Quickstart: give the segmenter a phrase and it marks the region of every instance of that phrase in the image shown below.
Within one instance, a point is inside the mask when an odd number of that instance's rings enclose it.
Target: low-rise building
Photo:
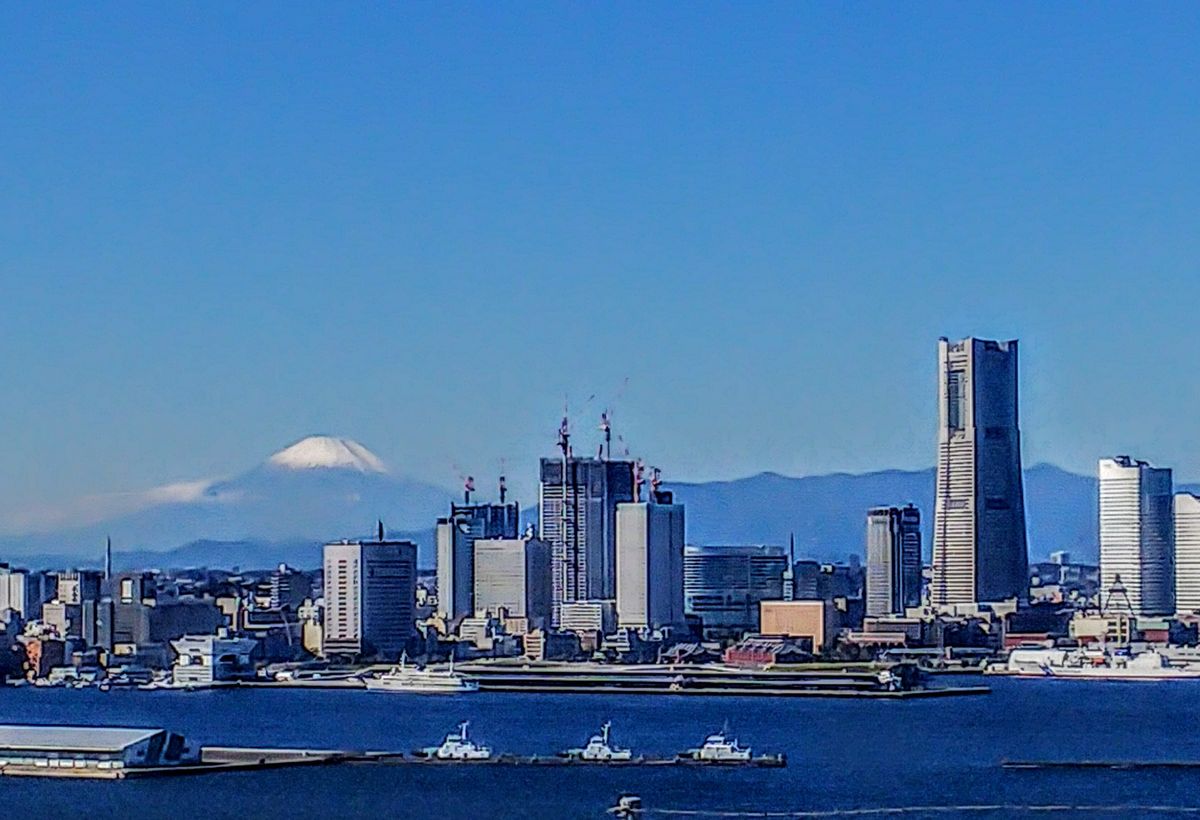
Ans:
[[[805,600],[801,601],[764,601],[760,603],[760,612],[761,634],[765,636],[777,636],[793,638],[807,638],[811,640],[813,654],[819,654],[827,641],[827,608],[825,602],[820,600]]]
[[[179,764],[196,760],[199,752],[190,747],[183,736],[160,729],[58,726],[0,725],[0,768],[30,767],[37,769],[80,769],[117,770],[129,767],[149,767]]]
[[[233,638],[217,635],[188,635],[170,643],[178,655],[172,668],[173,682],[177,685],[208,685],[216,682],[252,679],[256,673],[253,657],[256,641],[244,638]]]

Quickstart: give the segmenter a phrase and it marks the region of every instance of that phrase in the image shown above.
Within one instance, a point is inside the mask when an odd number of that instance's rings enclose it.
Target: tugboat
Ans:
[[[491,749],[485,746],[481,746],[468,739],[467,732],[469,721],[464,721],[459,724],[458,732],[448,734],[442,744],[437,747],[429,747],[419,752],[421,756],[442,760],[465,761],[478,761],[491,759]]]
[[[467,693],[479,691],[478,683],[454,671],[453,657],[448,671],[437,671],[424,668],[408,667],[406,653],[402,655],[400,665],[384,673],[364,678],[363,682],[368,691],[421,693],[432,694]]]
[[[602,726],[599,734],[593,735],[589,740],[585,747],[569,749],[559,754],[566,759],[589,762],[632,761],[632,752],[628,749],[623,749],[610,744],[610,736],[611,722],[605,722]]]
[[[727,737],[727,730],[708,735],[701,747],[688,750],[680,757],[711,763],[746,763],[751,761],[751,748],[739,746],[738,741]]]

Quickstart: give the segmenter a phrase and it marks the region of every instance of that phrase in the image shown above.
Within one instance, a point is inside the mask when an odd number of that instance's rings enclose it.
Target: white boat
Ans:
[[[448,734],[442,744],[437,747],[430,747],[422,751],[427,756],[443,760],[487,760],[491,758],[491,749],[485,746],[481,746],[468,739],[467,732],[469,722],[465,721],[459,724],[458,732]]]
[[[364,678],[365,687],[371,691],[444,694],[453,693],[466,693],[478,691],[478,683],[454,671],[452,658],[448,670],[435,670],[408,666],[406,654],[402,656],[400,665],[380,674]]]
[[[751,749],[747,747],[741,747],[736,739],[728,738],[726,732],[722,731],[708,736],[701,747],[689,750],[684,755],[696,760],[712,762],[744,762],[751,760]]]
[[[1014,676],[1065,679],[1151,681],[1165,680],[1200,679],[1200,668],[1193,666],[1173,667],[1167,657],[1154,650],[1133,653],[1120,651],[1094,650],[1014,649],[1004,667],[988,669],[990,673]]]
[[[591,737],[585,747],[570,749],[561,754],[570,759],[596,762],[615,761],[628,761],[632,759],[632,752],[628,749],[622,749],[611,744],[610,739],[611,722],[606,722],[602,725],[600,733]]]

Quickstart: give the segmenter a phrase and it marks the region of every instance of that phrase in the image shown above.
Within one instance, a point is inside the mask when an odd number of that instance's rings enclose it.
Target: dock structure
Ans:
[[[1111,771],[1120,770],[1140,771],[1145,770],[1158,770],[1195,771],[1200,770],[1200,760],[1187,761],[1183,760],[1087,760],[1069,761],[1065,760],[1045,761],[1018,761],[1006,760],[1001,763],[1002,768],[1010,770],[1107,770]]]
[[[480,691],[565,693],[586,694],[594,693],[764,696],[855,697],[898,699],[989,693],[987,686],[927,687],[919,684],[915,666],[881,667],[869,665],[815,665],[761,669],[744,669],[720,665],[666,665],[614,666],[590,663],[522,663],[468,663],[459,667],[460,671],[478,681]]]
[[[625,760],[583,760],[559,755],[549,756],[502,754],[479,759],[445,759],[422,752],[407,752],[288,748],[228,747],[192,748],[181,736],[163,729],[67,726],[0,725],[0,776],[120,780],[138,778],[189,775],[313,765],[360,764],[437,766],[461,765],[567,767],[599,766],[603,767],[682,766],[717,768],[758,767],[776,769],[787,765],[784,755],[767,755],[743,760],[700,760],[681,755],[670,757],[640,756]]]
[[[372,759],[372,754],[330,750],[211,747],[195,748],[182,735],[157,728],[26,725],[0,725],[0,775],[120,780],[128,778],[335,763],[355,759]]]

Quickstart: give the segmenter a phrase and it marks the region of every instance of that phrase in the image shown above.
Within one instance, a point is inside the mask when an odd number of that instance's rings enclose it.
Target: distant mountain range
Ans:
[[[345,438],[313,435],[279,451],[253,470],[228,480],[188,484],[186,493],[152,491],[142,509],[82,527],[0,539],[0,558],[33,566],[98,565],[105,535],[115,538],[117,567],[174,567],[197,566],[264,568],[283,562],[302,567],[319,566],[321,543],[332,538],[369,536],[371,522],[382,518],[390,535],[418,542],[422,567],[434,565],[433,523],[457,495],[449,489],[392,474],[379,458],[361,444]],[[797,556],[825,561],[842,560],[863,550],[866,510],[871,506],[915,503],[922,511],[927,557],[932,533],[934,470],[914,471],[891,470],[855,475],[841,473],[797,478],[767,473],[729,481],[670,484],[678,500],[687,506],[687,541],[698,544],[785,543],[794,532]],[[1069,550],[1077,561],[1097,561],[1097,479],[1072,473],[1048,464],[1038,464],[1025,471],[1025,487],[1030,560],[1041,560],[1054,550]],[[521,518],[536,521],[537,508],[526,508]]]
[[[835,474],[796,478],[767,473],[731,481],[671,485],[678,501],[685,503],[689,538],[699,543],[756,543],[787,544],[791,532],[795,534],[797,555],[822,560],[845,560],[850,553],[862,554],[865,540],[865,513],[869,507],[914,503],[920,510],[927,559],[931,548],[935,471],[931,468],[917,471],[890,470],[864,474]],[[1054,550],[1069,549],[1079,561],[1096,559],[1097,491],[1095,478],[1073,474],[1048,464],[1039,464],[1025,471],[1027,526],[1031,560],[1038,560]]]
[[[319,544],[328,539],[370,535],[377,518],[384,521],[390,532],[418,534],[427,555],[432,548],[431,523],[446,512],[453,493],[448,489],[391,473],[379,458],[356,441],[328,436],[310,436],[278,452],[258,466],[232,479],[175,485],[143,494],[150,501],[138,510],[81,527],[0,538],[0,556],[31,564],[30,558],[58,556],[99,560],[105,536],[112,535],[119,562],[145,553],[186,563],[172,565],[224,565],[235,558],[242,565],[271,566],[284,559],[313,567],[319,562]],[[296,559],[311,553],[298,548],[309,543],[312,557],[302,561]],[[182,545],[169,555],[162,555],[165,548]],[[204,560],[206,554],[220,556],[220,560]]]

